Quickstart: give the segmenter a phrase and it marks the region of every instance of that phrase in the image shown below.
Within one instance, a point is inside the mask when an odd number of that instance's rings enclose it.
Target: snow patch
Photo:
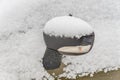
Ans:
[[[93,30],[90,25],[86,22],[82,20],[79,18],[68,16],[60,16],[62,17],[57,17],[52,19],[46,23],[44,30],[45,33],[51,36],[58,36],[63,37],[61,36],[67,37],[69,37],[74,38],[72,37],[80,38],[82,36],[88,35],[92,33],[93,31]]]

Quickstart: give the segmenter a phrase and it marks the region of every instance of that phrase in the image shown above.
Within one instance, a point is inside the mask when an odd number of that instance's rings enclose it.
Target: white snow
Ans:
[[[86,22],[82,20],[79,18],[68,16],[59,16],[61,17],[56,17],[47,22],[45,26],[44,31],[45,33],[51,36],[58,36],[62,37],[62,36],[67,37],[74,38],[72,37],[80,38],[82,36],[88,35],[92,33],[93,31],[92,27]]]
[[[32,78],[36,78],[36,80],[39,80],[49,78],[49,80],[53,80],[53,79],[44,69],[41,62],[45,49],[45,45],[43,40],[42,31],[43,27],[44,27],[46,22],[55,17],[60,16],[69,15],[67,14],[71,13],[76,17],[80,18],[88,22],[94,29],[96,35],[95,42],[95,43],[91,52],[85,55],[79,56],[65,56],[62,60],[64,64],[67,64],[72,63],[65,68],[64,69],[65,73],[59,76],[64,76],[70,78],[75,78],[77,74],[81,74],[78,76],[86,76],[90,73],[92,77],[95,72],[96,72],[104,70],[104,72],[106,72],[112,70],[117,70],[120,66],[120,12],[120,1],[118,0],[1,0],[0,3],[0,80],[29,80]]]

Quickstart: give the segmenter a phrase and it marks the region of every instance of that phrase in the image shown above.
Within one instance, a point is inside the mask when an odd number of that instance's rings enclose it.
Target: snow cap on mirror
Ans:
[[[44,28],[44,33],[49,35],[51,36],[55,36],[58,37],[56,36],[64,37],[62,36],[67,37],[73,38],[74,37],[79,38],[83,36],[91,34],[93,31],[92,27],[86,22],[82,20],[79,18],[74,17],[70,16],[62,16],[60,17],[56,17],[52,19],[47,22]]]

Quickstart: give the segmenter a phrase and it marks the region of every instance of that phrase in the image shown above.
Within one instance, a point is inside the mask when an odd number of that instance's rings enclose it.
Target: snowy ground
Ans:
[[[52,80],[52,77],[46,72],[42,66],[41,61],[42,58],[44,54],[45,47],[42,34],[42,29],[47,21],[52,18],[58,16],[67,15],[71,12],[74,16],[79,17],[88,22],[95,30],[96,35],[95,44],[91,52],[88,54],[80,56],[65,56],[65,58],[63,58],[63,63],[67,64],[72,63],[64,69],[65,73],[59,76],[65,76],[69,78],[75,78],[76,74],[81,74],[79,75],[84,76],[90,73],[93,77],[93,73],[97,71],[101,71],[103,68],[105,72],[106,72],[110,70],[116,69],[120,67],[120,45],[118,45],[120,42],[120,26],[119,28],[120,22],[120,1],[118,0],[28,0],[0,0],[0,80],[28,80],[36,78],[36,80],[41,80],[44,76],[44,80],[45,76]]]

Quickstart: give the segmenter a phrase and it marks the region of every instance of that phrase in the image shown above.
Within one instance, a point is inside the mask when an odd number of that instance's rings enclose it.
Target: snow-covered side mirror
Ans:
[[[43,65],[47,70],[50,69],[54,69],[59,67],[61,62],[61,56],[62,54],[73,55],[79,55],[87,53],[91,50],[94,42],[94,39],[95,35],[93,30],[89,24],[82,20],[81,19],[70,16],[61,16],[63,17],[58,17],[54,18],[46,23],[43,33],[44,39],[47,47],[43,60]]]

